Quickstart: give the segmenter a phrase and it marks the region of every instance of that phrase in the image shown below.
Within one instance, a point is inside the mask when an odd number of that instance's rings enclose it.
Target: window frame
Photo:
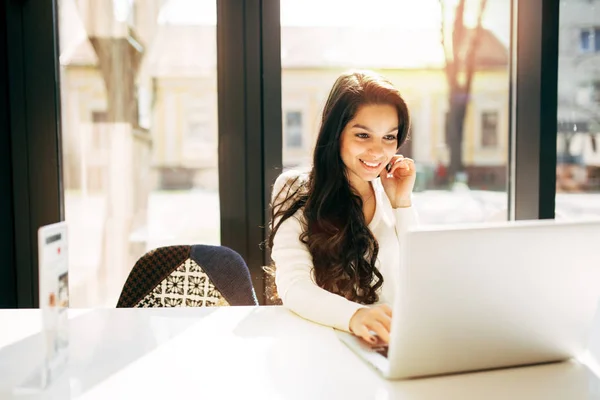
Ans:
[[[38,282],[37,231],[40,226],[64,220],[64,213],[61,174],[60,119],[58,49],[58,22],[56,10],[56,0],[35,3],[10,0],[3,3],[5,14],[3,19],[7,45],[2,61],[7,71],[0,79],[4,80],[3,87],[5,91],[2,95],[7,96],[9,128],[6,132],[10,141],[11,176],[12,184],[8,194],[12,196],[13,212],[12,240],[10,244],[15,256],[12,272],[16,282],[16,301],[11,307],[28,308],[38,306]],[[5,276],[0,276],[1,282]]]
[[[281,170],[282,160],[281,60],[280,23],[280,1],[264,0],[218,0],[217,5],[217,35],[219,151],[219,187],[221,223],[221,243],[238,251],[247,262],[258,299],[261,304],[265,303],[264,267],[268,264],[269,254],[263,243],[267,239],[268,231],[271,188]]]
[[[559,21],[560,0],[513,0],[511,48],[510,128],[509,145],[509,207],[508,220],[553,219],[555,214],[557,142],[557,117]]]

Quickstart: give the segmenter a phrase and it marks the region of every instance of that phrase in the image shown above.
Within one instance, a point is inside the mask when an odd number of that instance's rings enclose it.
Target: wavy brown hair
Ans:
[[[293,181],[286,184],[274,198],[271,208],[271,231],[268,241],[269,247],[273,248],[273,241],[281,224],[302,208],[303,231],[299,238],[307,247],[312,256],[315,280],[319,287],[342,296],[350,300],[365,304],[378,302],[378,289],[383,285],[383,277],[375,265],[379,249],[377,241],[368,227],[364,217],[362,199],[349,183],[340,153],[340,137],[345,127],[354,117],[361,106],[374,104],[395,106],[399,121],[397,141],[397,149],[407,140],[410,122],[408,109],[398,90],[381,76],[369,71],[356,71],[341,75],[334,84],[323,111],[321,125],[314,151],[312,168],[306,182]]]

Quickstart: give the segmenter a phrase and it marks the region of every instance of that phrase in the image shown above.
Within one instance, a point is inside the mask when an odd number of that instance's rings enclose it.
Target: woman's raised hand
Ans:
[[[416,169],[413,159],[403,157],[402,155],[395,155],[390,162],[391,167],[388,172],[386,168],[381,174],[381,182],[393,208],[411,207],[411,196],[414,186],[416,178]]]

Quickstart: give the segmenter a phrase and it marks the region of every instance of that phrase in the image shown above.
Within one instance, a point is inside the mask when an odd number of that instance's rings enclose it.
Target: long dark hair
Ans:
[[[303,231],[299,238],[308,248],[313,260],[315,281],[318,286],[353,301],[369,305],[378,301],[377,291],[383,283],[383,277],[375,265],[379,249],[378,244],[366,223],[362,209],[363,203],[361,197],[350,185],[340,153],[340,136],[345,127],[354,117],[361,106],[370,104],[393,105],[397,110],[399,123],[397,141],[398,149],[407,139],[410,121],[408,109],[398,90],[381,76],[369,71],[355,71],[341,75],[334,84],[323,111],[321,125],[314,151],[312,168],[305,183],[296,180],[285,185],[274,198],[271,207],[271,231],[268,242],[272,249],[274,238],[281,224],[303,208]]]

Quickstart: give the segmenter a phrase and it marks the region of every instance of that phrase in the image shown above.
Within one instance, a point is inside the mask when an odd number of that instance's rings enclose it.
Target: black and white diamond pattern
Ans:
[[[224,306],[229,304],[227,302],[208,277],[199,265],[189,258],[183,263],[157,286],[143,299],[135,307],[192,307],[215,306]]]

